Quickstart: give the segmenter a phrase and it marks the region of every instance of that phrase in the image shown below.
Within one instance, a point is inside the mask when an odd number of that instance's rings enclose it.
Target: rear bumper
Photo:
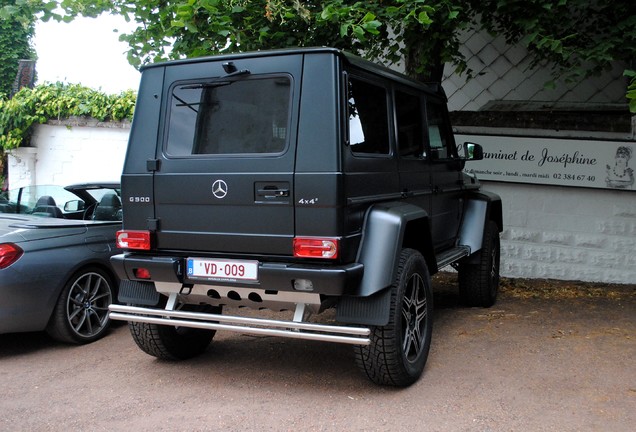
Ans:
[[[362,278],[364,268],[363,264],[355,263],[337,266],[323,266],[293,263],[273,262],[260,262],[258,272],[258,281],[254,282],[189,279],[185,273],[185,258],[179,257],[150,256],[132,253],[125,253],[111,257],[111,263],[120,279],[144,282],[162,282],[173,283],[241,287],[266,290],[285,291],[294,291],[294,281],[298,279],[311,280],[313,288],[310,292],[324,295],[337,296],[348,294],[355,294]],[[138,268],[144,268],[150,271],[151,276],[150,280],[136,278],[133,271]]]
[[[369,328],[331,325],[294,321],[287,321],[204,313],[138,307],[112,304],[109,308],[111,319],[154,324],[213,330],[223,330],[261,336],[273,336],[309,340],[314,340],[359,345],[368,345],[370,332]]]

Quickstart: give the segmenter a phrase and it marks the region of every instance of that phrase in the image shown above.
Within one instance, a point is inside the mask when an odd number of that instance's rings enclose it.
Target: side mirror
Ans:
[[[469,161],[475,161],[483,159],[483,147],[479,144],[471,142],[465,142],[463,145],[465,153],[464,158]]]
[[[72,200],[74,201],[69,201],[65,203],[64,207],[64,211],[69,212],[74,212],[84,210],[84,201],[78,200]]]

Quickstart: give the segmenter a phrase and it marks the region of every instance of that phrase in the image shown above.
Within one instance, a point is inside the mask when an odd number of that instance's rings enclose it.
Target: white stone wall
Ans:
[[[66,185],[76,183],[95,181],[119,181],[121,174],[130,128],[128,123],[103,125],[82,126],[66,123],[58,125],[40,125],[36,126],[31,142],[32,147],[21,147],[9,153],[9,188],[15,188],[27,185],[40,184]]]
[[[593,281],[615,283],[636,283],[636,192],[552,186],[542,186],[495,182],[484,182],[484,189],[497,193],[502,197],[504,220],[504,230],[502,234],[502,254],[501,273],[505,276],[514,277]]]
[[[503,204],[504,228],[502,235],[502,275],[511,277],[544,278],[623,283],[636,283],[636,192],[496,182],[483,182],[485,188],[501,195]],[[521,45],[509,46],[502,37],[493,37],[484,32],[467,31],[463,36],[460,49],[475,77],[469,81],[465,75],[457,75],[449,64],[442,84],[449,98],[449,111],[475,111],[491,109],[497,105],[530,110],[540,107],[557,107],[573,109],[619,107],[627,110],[625,95],[627,80],[622,75],[624,65],[616,64],[612,70],[601,75],[574,83],[557,82],[555,88],[546,88],[545,83],[551,79],[549,67],[533,68],[527,51]],[[629,133],[511,129],[494,129],[485,127],[457,127],[456,134],[476,134],[508,136],[539,137],[550,139],[574,137],[598,140],[600,146],[609,139],[634,143],[636,127]]]

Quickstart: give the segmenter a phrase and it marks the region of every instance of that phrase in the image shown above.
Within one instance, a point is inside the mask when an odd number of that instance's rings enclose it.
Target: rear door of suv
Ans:
[[[293,180],[297,123],[297,114],[302,67],[302,55],[248,58],[239,57],[224,61],[185,62],[167,67],[164,78],[164,115],[156,158],[154,178],[154,203],[157,222],[156,247],[160,249],[216,252],[291,255],[294,230]]]
[[[458,157],[453,134],[445,103],[429,97],[426,105],[428,141],[430,150],[432,199],[432,233],[434,245],[437,252],[454,246],[460,223],[462,202],[461,165]]]

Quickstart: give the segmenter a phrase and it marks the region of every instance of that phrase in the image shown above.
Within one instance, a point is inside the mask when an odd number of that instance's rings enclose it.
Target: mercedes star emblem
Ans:
[[[228,187],[225,181],[219,179],[214,182],[212,186],[212,192],[215,197],[219,199],[220,199],[224,198],[227,194],[228,190]]]

